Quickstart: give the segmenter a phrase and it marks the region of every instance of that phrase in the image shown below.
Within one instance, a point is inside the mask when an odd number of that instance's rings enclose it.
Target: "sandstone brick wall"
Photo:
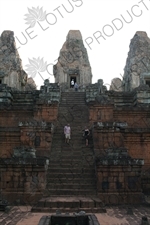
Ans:
[[[115,129],[112,127],[105,129],[99,129],[95,128],[93,132],[94,144],[95,149],[99,149],[99,153],[111,146],[121,147],[125,147],[129,150],[129,155],[134,158],[140,158],[144,159],[145,163],[145,168],[150,166],[150,114],[148,109],[143,109],[133,108],[129,109],[128,107],[123,109],[113,109],[113,107],[93,105],[95,106],[90,107],[90,114],[89,119],[93,122],[100,122],[98,121],[105,122],[127,122],[128,126],[126,129]]]
[[[34,147],[36,150],[36,156],[47,156],[48,158],[50,151],[52,142],[52,138],[53,132],[52,134],[51,126],[45,127],[46,128],[39,126],[34,127],[32,126],[24,126],[20,128],[20,134],[21,132],[20,140],[22,145],[25,146]]]
[[[36,108],[34,112],[34,119],[39,120],[43,120],[47,122],[48,122],[56,121],[57,120],[58,110],[58,103],[50,105],[36,105],[35,108]]]
[[[0,154],[0,158],[7,158],[12,157],[13,152],[13,148],[17,147],[15,146],[20,146],[20,129],[17,127],[0,127],[0,139],[1,145]]]
[[[34,159],[30,159],[24,160],[23,164],[20,160],[14,159],[1,159],[0,162],[0,167],[1,177],[0,184],[2,195],[2,197],[6,199],[12,204],[14,203],[16,205],[17,201],[22,204],[27,203],[27,204],[34,203],[42,196],[46,185],[46,174],[45,161],[41,159],[41,161]]]
[[[23,145],[26,146],[33,147],[37,150],[36,152],[37,156],[48,156],[51,146],[52,136],[53,134],[51,125],[57,121],[58,108],[58,104],[53,104],[45,106],[44,104],[41,104],[40,107],[36,105],[29,108],[26,107],[26,105],[19,105],[19,109],[14,107],[13,111],[8,108],[0,110],[0,138],[1,144],[0,157],[11,157],[13,153],[13,148]],[[46,123],[46,127],[42,127],[42,123]],[[18,125],[23,122],[23,125]]]
[[[93,133],[94,149],[96,155],[104,156],[106,150],[110,147],[125,147],[128,149],[128,153],[132,158],[139,159],[144,159],[144,164],[141,175],[142,181],[142,189],[145,193],[149,193],[150,187],[150,170],[149,172],[150,166],[150,115],[149,111],[146,107],[141,109],[136,107],[128,108],[130,107],[122,108],[114,108],[111,106],[94,105],[90,107],[90,120],[96,124],[99,122],[125,122],[129,125],[126,128],[122,129],[114,127],[109,127],[101,128],[94,125]]]
[[[125,203],[132,204],[141,203],[142,201],[141,186],[141,180],[140,173],[141,169],[140,166],[120,166],[116,165],[116,166],[112,165],[110,166],[98,165],[97,170],[97,185],[98,195],[104,203],[109,204],[121,204]]]
[[[91,106],[89,106],[89,120],[93,122],[97,121],[101,121],[106,122],[104,121],[109,121],[113,120],[113,107],[111,106],[107,106],[107,105],[104,107],[100,105],[99,106],[95,105]]]

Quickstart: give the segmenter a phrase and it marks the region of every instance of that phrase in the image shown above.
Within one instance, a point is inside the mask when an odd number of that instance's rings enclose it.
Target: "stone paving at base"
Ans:
[[[141,206],[139,207],[132,207],[133,215],[128,215],[127,212],[127,207],[111,207],[107,208],[106,206],[107,213],[97,213],[95,214],[99,221],[100,225],[140,225],[142,216],[147,216],[147,217],[150,223],[150,207],[145,207]],[[32,213],[31,211],[31,207],[29,206],[18,207],[14,206],[9,212],[0,212],[0,225],[38,225],[38,223],[40,219],[43,215],[49,215],[51,214],[45,213]]]

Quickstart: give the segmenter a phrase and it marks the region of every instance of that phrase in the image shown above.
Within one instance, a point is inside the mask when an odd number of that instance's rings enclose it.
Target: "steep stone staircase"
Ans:
[[[54,210],[57,208],[61,208],[61,210],[66,211],[70,208],[77,209],[81,208],[82,210],[86,208],[86,212],[92,209],[98,210],[101,205],[101,201],[96,197],[96,181],[94,160],[93,151],[93,146],[92,137],[90,138],[89,145],[85,147],[85,142],[82,131],[87,124],[88,127],[88,108],[85,101],[85,92],[62,92],[61,97],[61,101],[59,106],[58,119],[58,123],[53,136],[53,140],[52,145],[49,162],[49,167],[47,173],[47,185],[45,193],[45,199],[44,197],[32,211],[40,211],[40,208],[45,209],[44,211]],[[71,139],[69,144],[65,143],[65,139],[63,131],[64,126],[69,122],[71,129]]]

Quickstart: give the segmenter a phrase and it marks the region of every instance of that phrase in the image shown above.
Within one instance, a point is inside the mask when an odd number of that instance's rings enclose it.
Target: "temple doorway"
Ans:
[[[72,81],[74,81],[74,85],[77,81],[76,76],[71,76],[70,79],[70,88],[74,86],[71,85]]]

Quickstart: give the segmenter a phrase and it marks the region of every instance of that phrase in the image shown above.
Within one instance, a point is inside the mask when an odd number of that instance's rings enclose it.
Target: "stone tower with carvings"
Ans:
[[[85,86],[92,83],[92,75],[91,68],[88,57],[86,48],[84,46],[81,34],[79,30],[70,30],[67,36],[66,41],[63,46],[60,52],[58,61],[56,65],[54,65],[53,69],[55,80],[55,82],[60,84],[62,85],[66,85],[66,87],[70,87],[71,80],[73,80],[82,86]]]
[[[11,87],[15,88],[19,90],[24,90],[27,82],[27,75],[25,71],[23,70],[22,66],[22,62],[19,55],[17,50],[15,41],[14,36],[14,32],[10,31],[5,31],[1,34],[0,41],[0,84],[6,84]]]

